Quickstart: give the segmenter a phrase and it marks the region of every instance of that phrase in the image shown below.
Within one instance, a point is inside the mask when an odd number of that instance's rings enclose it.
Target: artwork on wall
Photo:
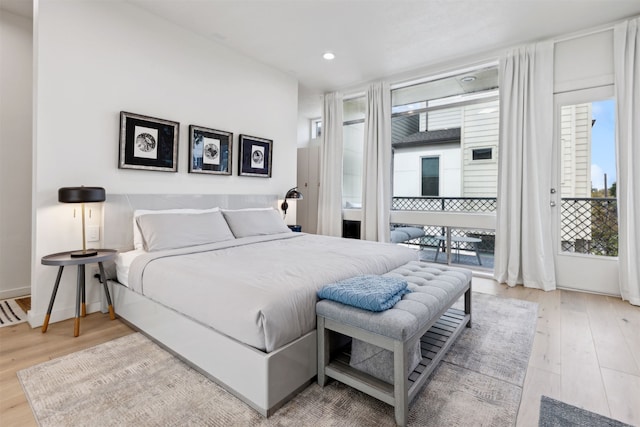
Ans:
[[[239,135],[239,176],[271,177],[272,153],[272,149],[273,141],[268,139],[261,138],[244,135]]]
[[[192,125],[189,128],[190,139],[189,160],[189,173],[195,173],[231,175],[232,148],[233,142],[233,133]]]
[[[179,135],[179,123],[167,120],[161,119],[125,112],[120,112],[120,134],[119,169],[135,169],[177,172],[178,139]]]

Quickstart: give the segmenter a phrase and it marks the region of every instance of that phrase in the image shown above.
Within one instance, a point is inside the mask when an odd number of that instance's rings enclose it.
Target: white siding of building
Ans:
[[[454,107],[456,108],[445,109],[428,112],[427,129],[424,129],[422,125],[420,130],[427,130],[429,131],[456,128],[461,127],[462,119],[462,107]],[[426,115],[422,114],[421,118]]]
[[[561,110],[561,197],[591,197],[591,178],[590,174],[591,156],[591,103],[563,106]]]
[[[591,128],[592,110],[591,103],[564,106],[561,109],[561,122],[560,126],[561,146],[561,198],[591,198],[591,178],[590,174],[591,160]],[[591,240],[591,212],[579,209],[574,212],[574,206],[570,203],[563,203],[564,218],[574,218],[575,224],[569,224],[566,220],[563,224],[561,237],[563,241],[572,242],[578,239]],[[580,229],[580,233],[575,232]]]
[[[463,110],[463,126],[461,130],[461,145],[463,149],[463,159],[462,196],[467,197],[497,197],[498,156],[499,124],[499,100],[488,102],[466,106]],[[473,160],[473,149],[492,148],[492,158],[487,160]]]

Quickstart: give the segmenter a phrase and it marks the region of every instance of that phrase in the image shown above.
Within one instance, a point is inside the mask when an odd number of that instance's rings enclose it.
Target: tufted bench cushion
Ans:
[[[411,291],[390,309],[380,312],[369,311],[328,300],[321,300],[316,305],[318,320],[318,382],[323,386],[326,374],[396,406],[396,421],[402,425],[406,424],[408,402],[416,393],[451,344],[442,345],[442,353],[433,358],[433,365],[423,370],[409,392],[407,377],[423,359],[421,348],[421,338],[461,296],[465,294],[465,311],[461,313],[458,326],[452,327],[451,342],[458,336],[464,326],[471,326],[471,284],[472,274],[470,270],[417,261],[412,261],[384,275],[405,279]],[[394,390],[393,397],[389,397],[356,374],[352,376],[342,368],[329,367],[330,351],[326,342],[328,330],[335,331],[353,338],[349,365],[357,371],[366,373],[390,384]],[[404,371],[404,375],[397,374]]]
[[[334,301],[326,300],[319,301],[316,306],[316,314],[344,324],[350,325],[397,340],[405,340],[419,329],[445,307],[452,304],[451,300],[470,284],[472,275],[470,270],[417,261],[412,261],[383,275],[402,278],[408,282],[408,287],[412,292],[403,296],[401,300],[388,310],[380,312],[373,312],[342,304]]]

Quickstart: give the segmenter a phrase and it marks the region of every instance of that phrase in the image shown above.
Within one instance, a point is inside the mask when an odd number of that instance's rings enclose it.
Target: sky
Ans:
[[[616,181],[615,148],[615,107],[614,100],[605,100],[592,103],[592,113],[593,117],[596,121],[592,128],[592,143],[591,172],[592,188],[604,189],[604,174],[607,173],[607,186],[610,188],[612,183]]]

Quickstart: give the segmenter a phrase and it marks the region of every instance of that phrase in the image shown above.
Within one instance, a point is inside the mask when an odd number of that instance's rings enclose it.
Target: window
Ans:
[[[343,190],[343,207],[357,209],[361,208],[362,204],[362,185],[363,163],[364,137],[364,121],[366,106],[366,99],[364,96],[345,100],[343,104]]]
[[[498,79],[497,67],[479,69],[392,90],[392,121],[391,125],[393,156],[393,198],[419,203],[415,198],[429,195],[433,197],[477,199],[497,196],[499,120]],[[421,159],[439,157],[438,190],[425,185],[424,166]]]
[[[492,269],[495,230],[487,229],[477,212],[490,213],[496,210],[499,145],[499,121],[498,70],[494,65],[433,79],[421,83],[392,90],[392,118],[391,127],[393,168],[392,227],[410,222],[424,228],[426,234],[418,241],[420,258],[425,261],[450,262],[445,251],[447,228],[451,231],[451,262],[482,269]],[[450,212],[469,214],[450,216]],[[449,223],[450,227],[435,224]]]
[[[311,138],[314,139],[321,138],[322,134],[322,123],[321,119],[313,119],[315,120],[311,120]]]
[[[492,149],[490,148],[482,148],[478,149],[473,149],[472,152],[472,160],[488,160],[492,159]]]
[[[421,159],[422,165],[422,187],[421,196],[439,196],[439,179],[440,175],[439,168],[440,161],[439,157],[424,157]]]
[[[615,134],[615,103],[611,98],[599,101],[562,105],[560,111],[560,192],[561,198],[560,227],[561,251],[601,256],[618,256],[618,233],[616,187]]]

